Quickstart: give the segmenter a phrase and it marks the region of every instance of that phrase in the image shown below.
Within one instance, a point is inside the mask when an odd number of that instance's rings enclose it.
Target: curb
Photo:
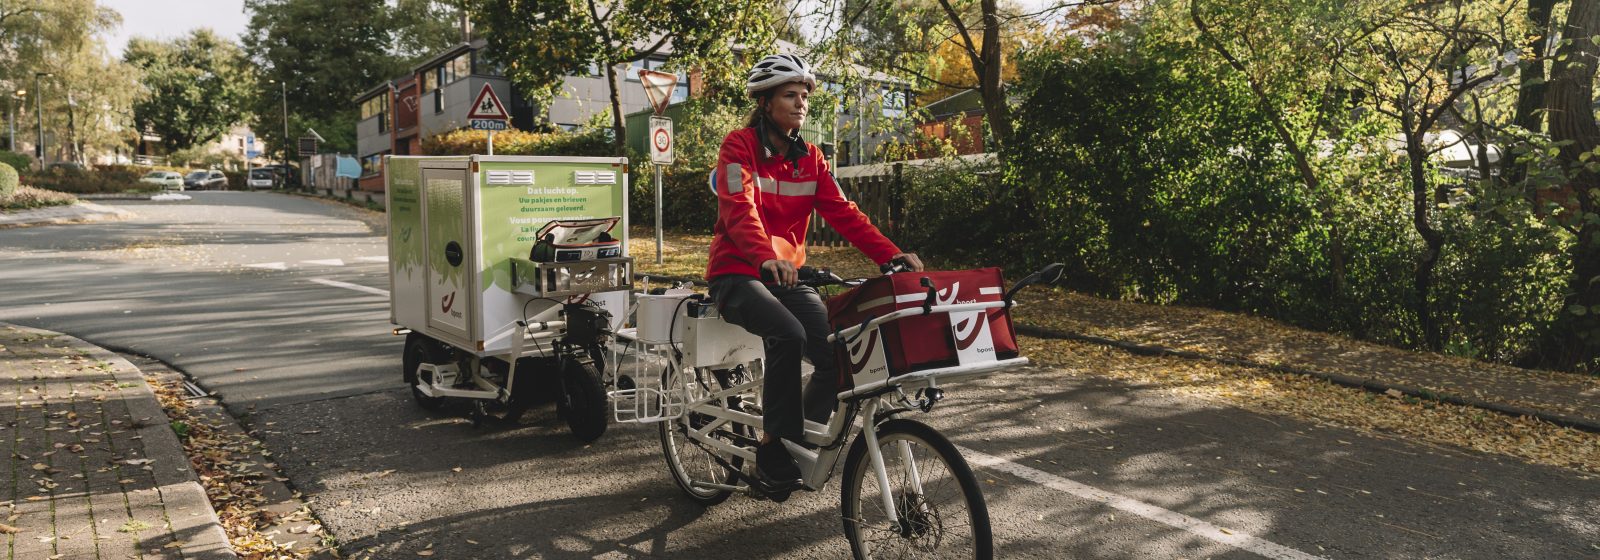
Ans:
[[[1243,359],[1219,357],[1154,345],[1144,345],[1088,335],[1070,333],[1026,325],[1018,324],[1014,326],[1016,333],[1039,338],[1071,340],[1117,348],[1135,354],[1151,356],[1169,356],[1197,360],[1204,360],[1230,365],[1312,377],[1343,386],[1362,389],[1373,393],[1384,394],[1393,391],[1415,398],[1477,408],[1517,417],[1531,417],[1556,426],[1600,434],[1600,422],[1572,416],[1553,413],[1384,382],[1369,378],[1361,378],[1342,374],[1323,372],[1290,366],[1266,364]]]
[[[145,457],[160,465],[183,465],[182,469],[155,468],[151,471],[156,480],[159,495],[169,512],[167,516],[173,534],[185,542],[179,549],[184,558],[203,559],[237,559],[225,531],[176,435],[166,421],[154,421],[137,430],[145,444]],[[112,376],[119,384],[126,383],[137,387],[147,398],[128,399],[126,403],[133,418],[167,418],[157,398],[138,368],[116,353],[68,334],[0,322],[0,327],[11,327],[24,332],[55,337],[57,341],[64,341],[95,358],[112,365]],[[180,516],[170,513],[178,510],[199,511],[200,515]]]
[[[64,216],[50,216],[49,214],[59,213],[63,207],[50,207],[14,212],[7,216],[0,216],[0,229],[28,227],[33,226],[97,222],[127,219],[136,215],[125,210],[97,204],[80,199],[78,202],[63,208],[72,209],[73,214]],[[38,214],[40,218],[29,218],[28,214]]]

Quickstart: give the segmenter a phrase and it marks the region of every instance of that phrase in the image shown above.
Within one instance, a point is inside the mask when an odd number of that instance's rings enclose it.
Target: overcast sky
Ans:
[[[237,40],[247,26],[248,18],[244,11],[244,0],[100,0],[101,4],[122,14],[123,23],[120,28],[108,33],[107,46],[111,54],[119,58],[129,38],[135,36],[162,39],[172,39],[186,34],[194,28],[209,27],[225,38]]]

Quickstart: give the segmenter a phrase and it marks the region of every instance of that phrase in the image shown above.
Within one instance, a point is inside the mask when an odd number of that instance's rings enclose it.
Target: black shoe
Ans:
[[[802,390],[802,408],[804,418],[809,421],[826,425],[837,406],[837,383],[821,379],[815,373]]]
[[[775,438],[771,442],[759,445],[756,449],[756,478],[764,486],[763,491],[772,495],[777,502],[775,494],[781,493],[785,499],[789,493],[804,486],[799,467],[780,439]]]

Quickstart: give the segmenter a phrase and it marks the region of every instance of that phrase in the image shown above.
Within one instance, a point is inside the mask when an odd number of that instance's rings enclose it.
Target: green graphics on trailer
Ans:
[[[527,297],[514,293],[510,258],[528,258],[539,230],[552,220],[617,217],[626,216],[626,184],[625,159],[575,158],[568,161],[513,162],[482,161],[477,178],[481,239],[481,274],[483,335],[489,350],[509,343],[504,335],[521,315]],[[611,232],[616,238],[626,240],[626,221]],[[620,308],[612,313],[620,316]]]
[[[390,284],[391,322],[410,328],[426,331],[430,309],[425,303],[428,298],[428,289],[424,283],[431,269],[424,260],[428,235],[423,212],[423,162],[455,161],[458,166],[466,165],[467,157],[390,157],[385,158]]]

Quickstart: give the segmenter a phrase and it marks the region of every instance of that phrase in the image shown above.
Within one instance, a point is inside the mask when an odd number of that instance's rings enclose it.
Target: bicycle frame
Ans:
[[[865,429],[868,422],[874,426],[886,416],[910,411],[932,409],[927,399],[916,404],[905,392],[938,388],[939,381],[969,377],[1027,364],[1029,359],[1021,357],[1004,360],[991,360],[914,372],[858,385],[838,393],[836,410],[826,425],[803,421],[804,445],[785,440],[786,446],[799,465],[807,488],[820,489],[831,479],[847,446],[848,436],[858,431],[864,442],[879,488],[890,488],[889,474],[875,429]],[[719,430],[740,426],[761,431],[764,422],[761,416],[729,407],[730,398],[761,394],[764,373],[760,357],[747,362],[696,366],[697,354],[691,348],[663,354],[668,370],[659,388],[631,395],[637,399],[641,394],[668,401],[659,414],[640,421],[674,421],[690,413],[713,419],[699,428],[685,427],[686,438],[723,455],[755,462],[754,450],[712,436]],[[967,313],[1008,306],[1004,301],[941,305],[897,311],[829,336],[830,343],[902,318],[935,313]],[[751,366],[748,378],[724,389],[708,390],[704,376],[714,369],[729,369],[739,366]],[[907,445],[902,442],[901,451],[911,485],[918,492],[922,491],[920,477]],[[718,490],[748,491],[741,485],[694,482],[695,487]],[[891,492],[882,492],[883,510],[892,517],[899,515]],[[717,340],[718,355],[732,356],[741,354],[728,341]],[[893,395],[898,395],[905,406],[884,411]],[[637,342],[626,329],[618,337],[630,344]],[[722,322],[717,316],[698,320]],[[624,398],[617,398],[619,413]],[[681,342],[667,347],[682,346],[690,342]]]

